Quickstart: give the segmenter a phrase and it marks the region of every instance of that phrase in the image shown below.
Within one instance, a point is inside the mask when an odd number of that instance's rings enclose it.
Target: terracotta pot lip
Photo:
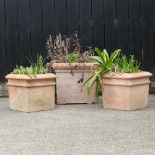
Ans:
[[[123,79],[133,79],[137,78],[150,77],[152,76],[152,73],[145,71],[138,71],[140,72],[132,73],[119,73],[109,72],[104,75],[103,78],[108,78]]]
[[[81,70],[85,70],[89,69],[89,70],[93,68],[93,67],[96,63],[91,62],[87,62],[85,63],[52,63],[52,68],[55,70],[71,70],[69,69],[75,70],[79,70],[77,69]]]
[[[41,80],[48,79],[52,79],[56,78],[56,75],[51,73],[41,74],[34,75],[30,76],[22,74],[13,74],[11,73],[9,74],[4,78],[8,79],[12,79],[27,80]]]
[[[86,66],[84,65],[88,66],[91,66],[96,64],[98,63],[93,62],[95,63],[91,62],[86,62],[84,63],[52,63],[52,65],[63,66],[77,66],[75,65]]]

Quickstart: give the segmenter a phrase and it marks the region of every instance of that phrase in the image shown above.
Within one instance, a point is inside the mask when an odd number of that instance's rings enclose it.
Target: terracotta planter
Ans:
[[[56,86],[57,100],[57,104],[61,104],[74,103],[72,104],[81,103],[95,103],[96,100],[95,95],[95,85],[94,88],[92,90],[90,95],[88,95],[86,88],[83,88],[81,92],[81,88],[84,82],[89,76],[91,73],[91,71],[93,68],[94,63],[71,63],[73,64],[65,63],[53,63],[51,67],[55,70],[57,78],[56,81]],[[78,82],[82,77],[84,74],[84,79],[82,83],[78,83]],[[72,69],[72,74],[71,72]]]
[[[10,105],[10,109],[26,112],[30,112],[37,111],[53,109],[55,105],[55,80],[56,76],[53,74],[42,74],[30,77],[31,76],[24,75],[10,74],[6,76],[6,79],[8,79],[8,83],[7,83],[9,94]]]
[[[103,105],[105,109],[109,109],[126,110],[131,111],[129,110],[134,110],[143,108],[147,107],[148,103],[149,86],[150,80],[149,82],[149,78],[152,74],[148,72],[140,72],[138,73],[132,73],[128,74],[126,73],[122,74],[108,73],[104,75],[103,80],[103,88],[102,92],[103,96]]]

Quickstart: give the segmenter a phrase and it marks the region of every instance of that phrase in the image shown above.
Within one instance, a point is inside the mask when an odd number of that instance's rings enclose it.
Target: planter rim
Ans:
[[[104,75],[103,78],[107,78],[122,79],[133,79],[138,78],[151,77],[152,75],[152,73],[144,71],[139,71],[141,72],[133,73],[119,73],[109,72]]]
[[[67,63],[69,62],[63,63],[55,62],[51,64],[60,64],[67,65],[65,64],[70,65],[71,64],[75,65],[80,64],[84,64],[88,65],[99,64],[95,62],[84,62],[72,63]]]
[[[43,74],[39,74],[30,76],[22,74],[11,74],[13,73],[9,74],[4,78],[9,79],[14,79],[25,80],[29,80],[29,81],[33,80],[37,80],[50,79],[55,79],[56,77],[56,75],[51,73]]]
[[[72,70],[70,69],[75,70],[89,70],[93,69],[93,66],[97,63],[90,62],[86,63],[88,62],[84,63],[52,63],[52,66],[51,67],[55,70]]]

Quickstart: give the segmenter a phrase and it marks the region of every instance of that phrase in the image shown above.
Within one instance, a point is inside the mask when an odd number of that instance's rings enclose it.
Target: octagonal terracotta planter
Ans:
[[[26,112],[31,112],[35,111],[48,110],[53,109],[55,106],[55,80],[56,76],[53,74],[41,74],[33,76],[23,75],[14,74],[10,74],[6,76],[6,79],[8,79],[7,88],[8,86],[9,97],[10,105],[10,109]]]
[[[128,111],[133,110],[145,108],[148,106],[149,86],[150,81],[149,78],[152,74],[148,72],[140,72],[136,73],[129,73],[120,74],[112,73],[108,73],[103,76],[103,88],[102,92],[103,98],[103,105],[105,109],[109,109],[126,110]]]
[[[96,102],[95,93],[95,84],[92,90],[90,95],[89,96],[85,87],[81,90],[81,88],[86,79],[89,77],[93,68],[94,63],[53,63],[51,67],[55,70],[57,78],[56,81],[56,88],[57,104],[65,104],[88,103],[94,103]],[[78,83],[79,80],[82,79],[83,76],[83,81],[82,81]]]

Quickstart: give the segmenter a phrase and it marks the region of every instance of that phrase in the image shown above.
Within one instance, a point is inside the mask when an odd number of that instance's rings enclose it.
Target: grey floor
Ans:
[[[56,106],[56,110],[31,113],[25,113],[9,110],[8,99],[6,98],[0,98],[0,155],[155,155],[155,96],[150,96],[150,100],[149,107],[145,109],[136,111],[128,112],[117,111],[111,110],[104,110],[100,104],[92,105],[68,105]]]

